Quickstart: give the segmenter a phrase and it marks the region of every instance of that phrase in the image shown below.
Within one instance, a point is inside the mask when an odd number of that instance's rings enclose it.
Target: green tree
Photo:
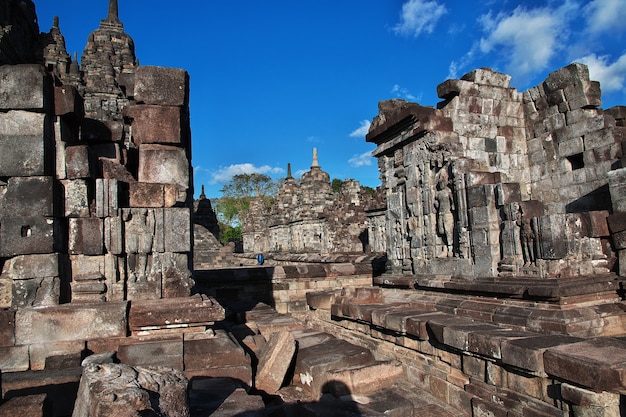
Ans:
[[[333,192],[338,193],[340,192],[344,181],[337,178],[333,178],[331,182],[331,188]]]
[[[272,180],[269,176],[262,174],[254,173],[252,174],[241,174],[235,175],[229,183],[225,184],[221,191],[223,196],[216,200],[215,208],[220,226],[220,240],[224,243],[235,240],[241,239],[241,225],[244,215],[249,209],[251,199],[260,197],[265,200],[266,205],[270,205],[277,190],[277,183]]]

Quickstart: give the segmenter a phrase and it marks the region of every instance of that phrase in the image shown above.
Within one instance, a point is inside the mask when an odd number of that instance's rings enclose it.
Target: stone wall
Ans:
[[[112,43],[113,33],[124,33],[121,23],[113,25],[107,19],[90,37],[90,42],[97,40],[107,45],[108,55],[89,43],[83,59],[82,73],[107,83],[100,88],[84,79],[77,86],[63,83],[58,66],[43,67],[36,64],[4,65],[0,67],[0,140],[4,150],[0,166],[0,225],[0,257],[4,266],[0,281],[3,308],[47,306],[70,302],[92,302],[186,296],[191,289],[190,271],[192,244],[190,203],[192,194],[190,136],[188,101],[189,80],[185,70],[134,66],[134,51],[127,48],[133,42],[125,33],[123,46]],[[125,56],[119,71],[111,68],[110,54]],[[58,25],[53,28],[54,38],[62,39]],[[101,77],[105,72],[111,74],[110,78]],[[109,37],[98,36],[105,31]]]
[[[600,110],[600,84],[589,80],[588,69],[580,64],[573,64],[550,74],[542,84],[522,93],[509,86],[510,76],[487,69],[474,70],[457,80],[448,80],[436,88],[443,101],[435,109],[399,100],[381,101],[366,140],[375,144],[387,205],[385,225],[390,272],[402,274],[430,273],[475,276],[509,276],[518,275],[562,277],[602,273],[612,269],[615,260],[606,219],[613,210],[609,188],[609,172],[621,167],[623,124],[619,119],[620,109]]]

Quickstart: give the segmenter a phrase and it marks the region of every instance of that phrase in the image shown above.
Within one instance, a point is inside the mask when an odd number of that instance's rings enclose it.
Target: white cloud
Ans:
[[[610,56],[597,56],[593,53],[575,61],[585,64],[589,67],[590,80],[600,81],[602,92],[620,91],[625,90],[626,84],[626,53],[610,64]]]
[[[397,84],[395,84],[392,88],[391,93],[395,95],[398,98],[402,98],[411,101],[417,101],[422,98],[414,95],[407,89]]]
[[[275,167],[271,167],[267,165],[257,167],[250,163],[243,163],[241,164],[234,164],[226,167],[222,167],[217,171],[212,173],[211,184],[224,184],[230,181],[235,175],[256,173],[269,175],[270,174],[279,174],[285,171],[283,168]]]
[[[364,120],[360,122],[360,127],[356,129],[349,134],[349,137],[360,138],[362,138],[366,136],[369,131],[369,130],[371,123],[369,120]]]
[[[432,33],[438,21],[447,11],[446,7],[440,4],[435,0],[431,1],[421,0],[409,0],[402,5],[401,18],[399,23],[392,28],[393,32],[399,35],[419,37],[423,32],[428,33]]]
[[[590,33],[597,33],[621,31],[626,30],[626,5],[623,0],[592,0],[584,9],[584,14],[587,21],[587,26],[586,31]]]
[[[566,43],[568,32],[567,27],[571,14],[578,9],[578,5],[566,0],[561,6],[555,9],[546,8],[526,9],[519,6],[509,14],[499,13],[496,17],[490,13],[481,17],[479,21],[486,33],[479,43],[480,51],[484,54],[494,53],[507,59],[506,69],[512,76],[524,79],[538,72],[548,68],[551,59],[556,56]]]
[[[350,166],[358,168],[359,167],[367,166],[371,166],[373,163],[374,158],[372,157],[371,152],[370,153],[369,151],[362,154],[353,155],[349,160],[348,162]]]

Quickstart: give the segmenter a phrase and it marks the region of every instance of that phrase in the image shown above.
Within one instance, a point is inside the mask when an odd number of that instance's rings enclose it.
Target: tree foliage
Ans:
[[[269,176],[263,174],[253,173],[251,174],[241,174],[235,175],[229,183],[225,184],[221,191],[223,196],[216,200],[215,208],[222,232],[220,240],[224,243],[238,238],[241,239],[241,225],[244,215],[249,209],[251,199],[260,197],[264,199],[267,204],[271,204],[277,189],[277,183],[272,180]]]

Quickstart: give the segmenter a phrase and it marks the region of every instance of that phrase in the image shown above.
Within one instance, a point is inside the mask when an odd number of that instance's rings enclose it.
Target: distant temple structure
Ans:
[[[253,200],[243,222],[243,231],[244,251],[255,253],[292,253],[305,254],[364,253],[378,250],[385,252],[383,247],[372,248],[369,237],[366,211],[376,206],[375,196],[363,189],[357,181],[351,180],[344,181],[338,193],[333,192],[329,174],[321,169],[316,148],[314,148],[311,169],[304,173],[298,182],[292,177],[290,165],[287,175],[271,207],[266,207],[262,199]]]

